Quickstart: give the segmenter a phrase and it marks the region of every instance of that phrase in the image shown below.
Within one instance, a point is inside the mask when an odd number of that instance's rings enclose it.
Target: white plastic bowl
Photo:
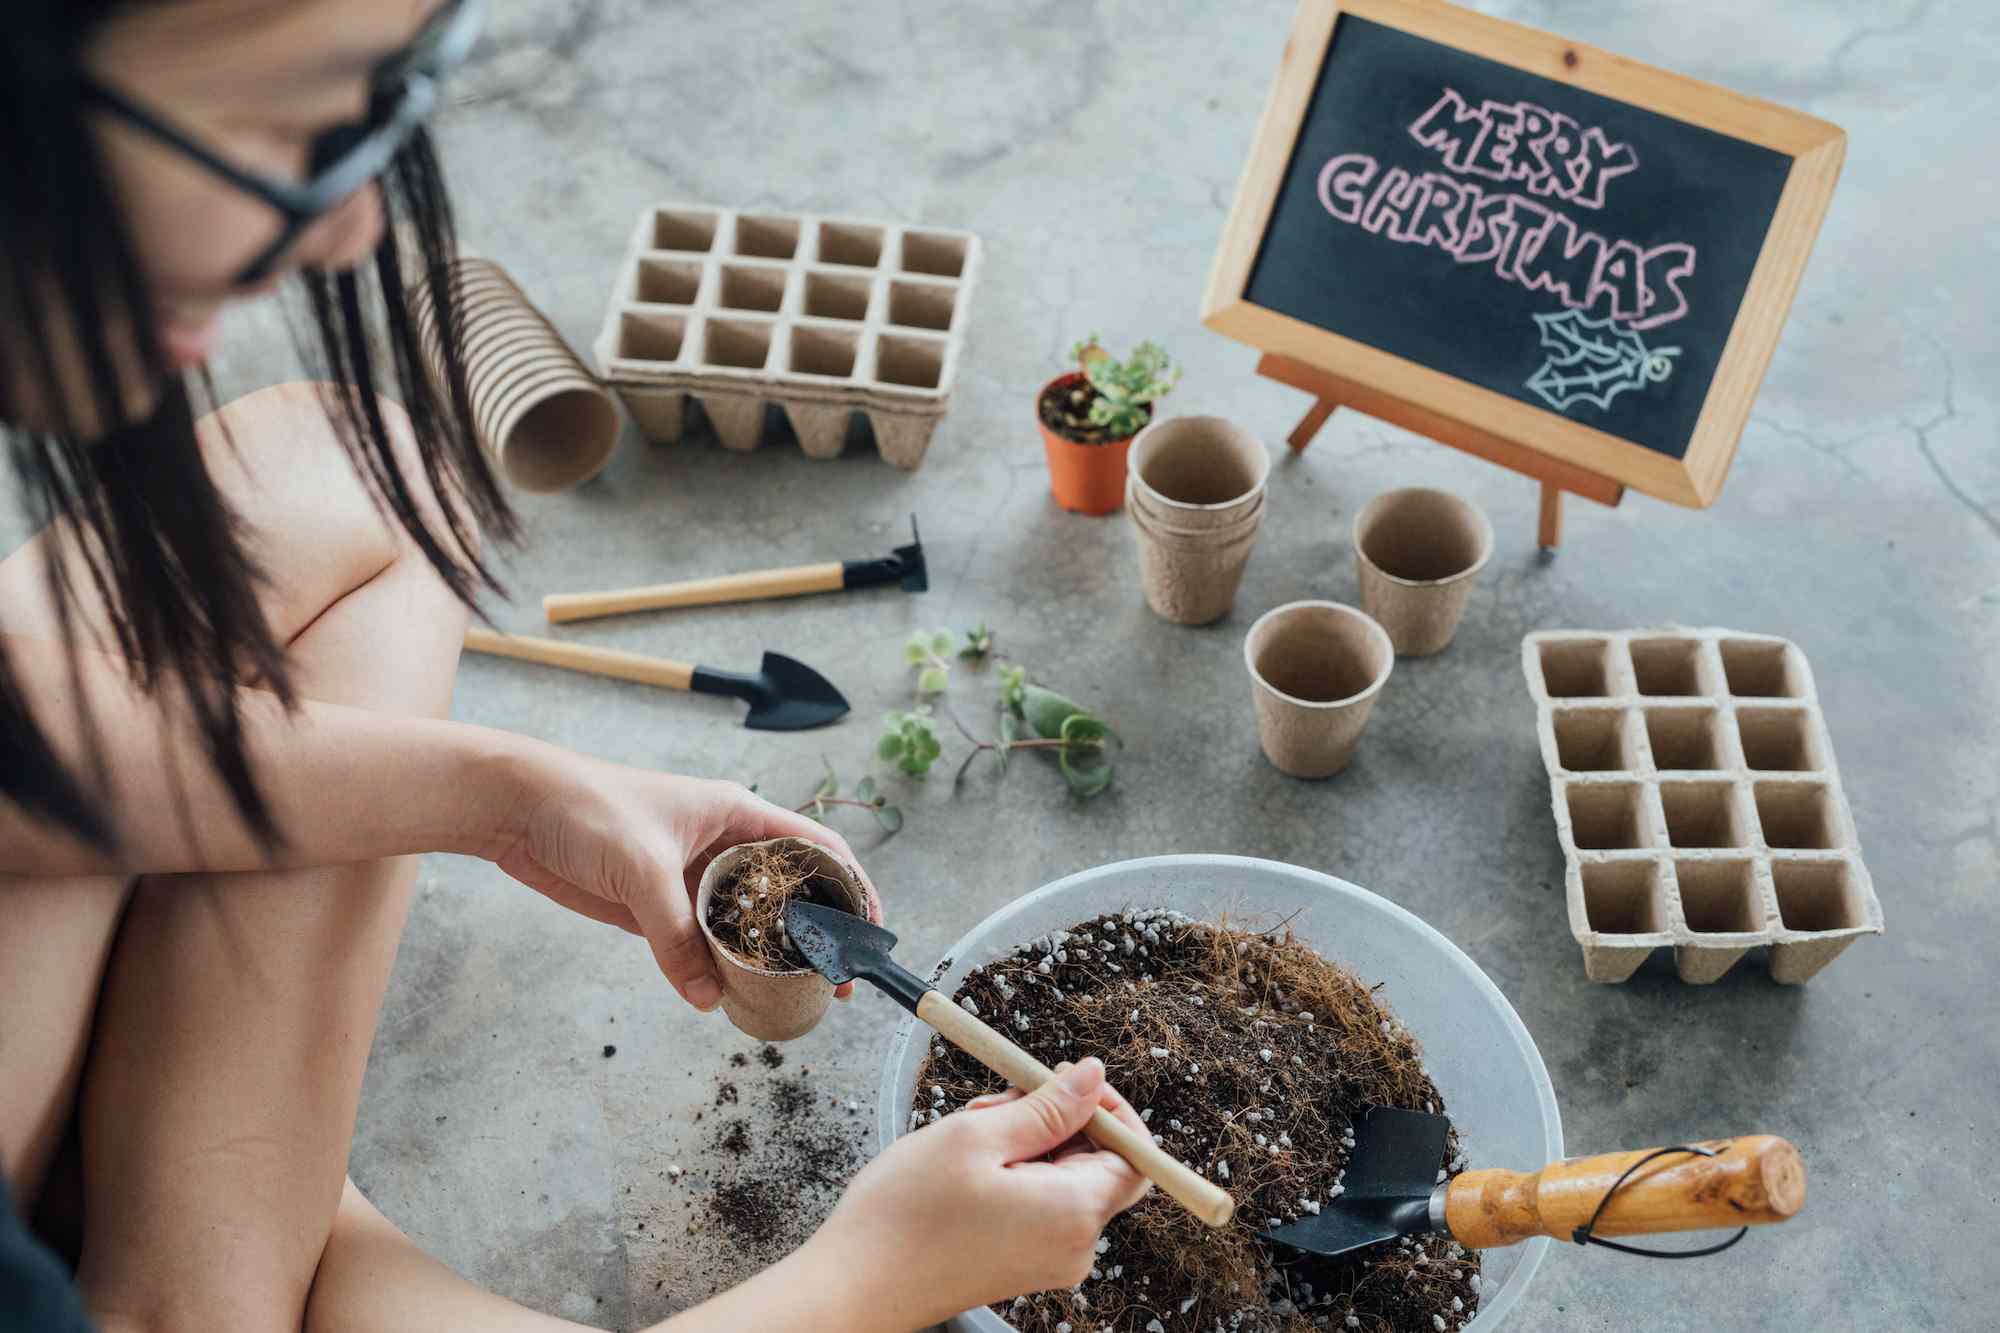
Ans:
[[[1081,872],[1043,887],[993,914],[957,941],[939,985],[949,995],[970,971],[1035,937],[1105,912],[1134,907],[1164,907],[1212,922],[1226,914],[1235,923],[1262,928],[1288,916],[1299,938],[1366,981],[1382,983],[1381,999],[1422,1044],[1427,1069],[1443,1095],[1472,1165],[1536,1169],[1563,1156],[1560,1121],[1551,1083],[1539,1052],[1511,1005],[1478,966],[1440,933],[1397,905],[1343,880],[1292,865],[1235,856],[1186,854],[1125,861]],[[1495,1333],[1524,1292],[1550,1242],[1540,1239],[1484,1253],[1481,1309],[1467,1333]],[[878,1136],[883,1149],[904,1132],[928,1038],[917,1039],[915,1019],[905,1019],[891,1043],[879,1097]],[[951,1320],[950,1333],[1011,1333],[1011,1325],[983,1307]]]

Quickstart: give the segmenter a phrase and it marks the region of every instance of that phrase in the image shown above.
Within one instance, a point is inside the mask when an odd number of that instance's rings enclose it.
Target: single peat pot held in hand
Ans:
[[[834,991],[787,936],[784,908],[796,898],[868,919],[872,904],[863,878],[825,847],[802,838],[788,837],[735,846],[718,855],[703,873],[695,908],[723,989],[722,1007],[733,1026],[765,1042],[790,1040],[809,1032],[825,1013]]]

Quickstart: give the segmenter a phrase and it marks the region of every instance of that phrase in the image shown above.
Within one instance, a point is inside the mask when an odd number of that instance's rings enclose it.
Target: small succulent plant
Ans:
[[[1121,362],[1104,349],[1095,333],[1072,348],[1072,355],[1095,393],[1088,412],[1089,424],[1103,428],[1108,439],[1121,439],[1135,434],[1148,423],[1151,404],[1171,391],[1179,381],[1181,369],[1172,365],[1164,349],[1150,340],[1139,344],[1128,359]]]
[[[942,753],[942,746],[936,732],[929,707],[919,705],[909,710],[891,712],[885,716],[883,731],[878,741],[877,754],[880,759],[894,763],[901,772],[914,777],[924,777]]]
[[[904,653],[906,662],[918,670],[916,692],[919,699],[942,692],[948,687],[951,655],[961,650],[951,630],[940,629],[933,631],[915,631],[906,642]]]

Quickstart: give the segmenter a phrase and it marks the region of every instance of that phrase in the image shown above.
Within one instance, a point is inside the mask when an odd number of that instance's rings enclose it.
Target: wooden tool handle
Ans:
[[[1719,1154],[1713,1158],[1681,1153],[1665,1154],[1635,1171],[1610,1199],[1592,1232],[1607,1237],[1774,1223],[1791,1218],[1804,1203],[1807,1173],[1797,1148],[1781,1137],[1757,1135],[1702,1143]],[[1456,1241],[1473,1249],[1510,1245],[1539,1234],[1569,1240],[1574,1230],[1588,1222],[1622,1174],[1653,1149],[1566,1160],[1532,1174],[1493,1169],[1468,1171],[1452,1179],[1446,1197],[1447,1228]]]
[[[613,649],[574,644],[548,639],[498,634],[475,626],[466,631],[465,646],[468,651],[523,660],[679,690],[690,690],[695,668],[690,664]]]
[[[543,598],[545,617],[554,623],[658,609],[741,602],[839,590],[844,587],[844,568],[840,562],[824,563],[600,592],[551,594]]]
[[[1234,1202],[1229,1194],[1162,1150],[1146,1134],[1137,1133],[1100,1106],[1083,1130],[1096,1145],[1116,1153],[1212,1228],[1226,1225],[1234,1212]],[[933,990],[925,992],[916,1010],[918,1018],[1014,1086],[1030,1093],[1055,1076],[1053,1072],[1010,1040],[939,993]]]

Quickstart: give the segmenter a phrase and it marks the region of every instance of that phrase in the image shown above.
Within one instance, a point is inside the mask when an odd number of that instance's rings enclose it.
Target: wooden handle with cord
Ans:
[[[555,623],[653,610],[750,601],[840,590],[845,586],[844,566],[839,561],[775,569],[609,591],[550,594],[542,599],[546,620]]]
[[[694,665],[613,649],[568,643],[549,639],[500,634],[474,626],[466,631],[464,645],[468,651],[523,660],[683,691],[691,689]]]
[[[1228,1224],[1235,1207],[1232,1196],[1155,1145],[1149,1135],[1138,1133],[1101,1107],[1095,1110],[1083,1133],[1100,1147],[1116,1153],[1211,1228]],[[1019,1046],[933,989],[922,996],[916,1011],[918,1018],[1016,1087],[1031,1093],[1056,1075]]]
[[[1591,1233],[1608,1237],[1775,1223],[1789,1219],[1802,1207],[1806,1194],[1806,1169],[1797,1148],[1785,1139],[1767,1134],[1700,1143],[1718,1154],[1712,1157],[1670,1152],[1637,1169],[1607,1202]],[[1569,1240],[1577,1228],[1589,1222],[1621,1175],[1654,1149],[1569,1159],[1533,1173],[1473,1169],[1451,1179],[1444,1211],[1449,1232],[1460,1244],[1476,1249],[1510,1245],[1537,1235]]]

